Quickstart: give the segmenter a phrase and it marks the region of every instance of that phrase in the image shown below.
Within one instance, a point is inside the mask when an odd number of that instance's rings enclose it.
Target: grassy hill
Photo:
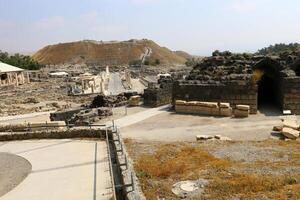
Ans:
[[[144,39],[145,40],[132,40],[120,42],[101,42],[88,40],[75,42],[55,44],[44,47],[33,55],[33,59],[40,63],[45,65],[50,64],[77,64],[84,63],[90,65],[126,65],[133,61],[140,60],[145,52],[150,48],[151,52],[150,57],[148,55],[147,59],[152,60],[160,60],[159,64],[172,65],[180,65],[185,64],[186,58],[175,53],[167,48],[160,46],[153,41]]]

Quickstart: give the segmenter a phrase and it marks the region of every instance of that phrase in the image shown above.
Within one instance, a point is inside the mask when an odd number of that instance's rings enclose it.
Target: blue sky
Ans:
[[[214,49],[229,50],[236,52],[252,52],[260,48],[276,43],[300,42],[300,28],[299,24],[300,14],[300,1],[294,0],[179,0],[0,0],[0,50],[12,52],[33,52],[46,45],[62,42],[75,41],[86,39],[103,40],[126,40],[134,38],[139,39],[146,38],[151,39],[163,46],[167,46],[173,50],[183,50],[196,55],[209,55]]]

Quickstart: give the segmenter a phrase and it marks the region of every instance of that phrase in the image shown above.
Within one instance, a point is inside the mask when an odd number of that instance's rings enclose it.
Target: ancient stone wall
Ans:
[[[153,88],[148,88],[144,90],[144,105],[152,107],[158,107],[158,106],[170,104],[172,101],[172,93],[173,83],[163,83],[165,84],[161,84],[159,87]]]
[[[243,82],[231,82],[227,84],[202,84],[195,81],[178,81],[174,84],[173,93],[173,103],[177,100],[194,101],[222,102],[228,102],[234,109],[236,105],[241,104],[249,105],[251,114],[257,114],[257,86],[249,83]]]
[[[283,79],[281,87],[282,87],[283,95],[282,99],[283,103],[283,110],[291,110],[293,114],[300,114],[300,77],[287,77]]]

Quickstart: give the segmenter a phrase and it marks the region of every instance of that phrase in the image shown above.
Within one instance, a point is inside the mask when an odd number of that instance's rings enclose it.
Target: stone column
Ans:
[[[29,72],[26,72],[27,76],[27,83],[31,83],[30,82]]]
[[[19,85],[18,74],[16,71],[15,76],[15,83],[17,87]]]

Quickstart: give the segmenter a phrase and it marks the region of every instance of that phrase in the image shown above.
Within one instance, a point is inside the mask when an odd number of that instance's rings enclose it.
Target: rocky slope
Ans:
[[[126,65],[131,62],[143,59],[143,56],[147,55],[147,59],[154,61],[158,59],[160,64],[173,65],[181,65],[186,62],[186,58],[175,53],[167,48],[160,46],[153,41],[144,39],[145,40],[132,40],[120,42],[101,42],[88,40],[68,43],[63,43],[52,45],[47,46],[43,48],[37,52],[33,55],[33,59],[37,61],[42,64],[79,64],[84,63],[90,65]]]

